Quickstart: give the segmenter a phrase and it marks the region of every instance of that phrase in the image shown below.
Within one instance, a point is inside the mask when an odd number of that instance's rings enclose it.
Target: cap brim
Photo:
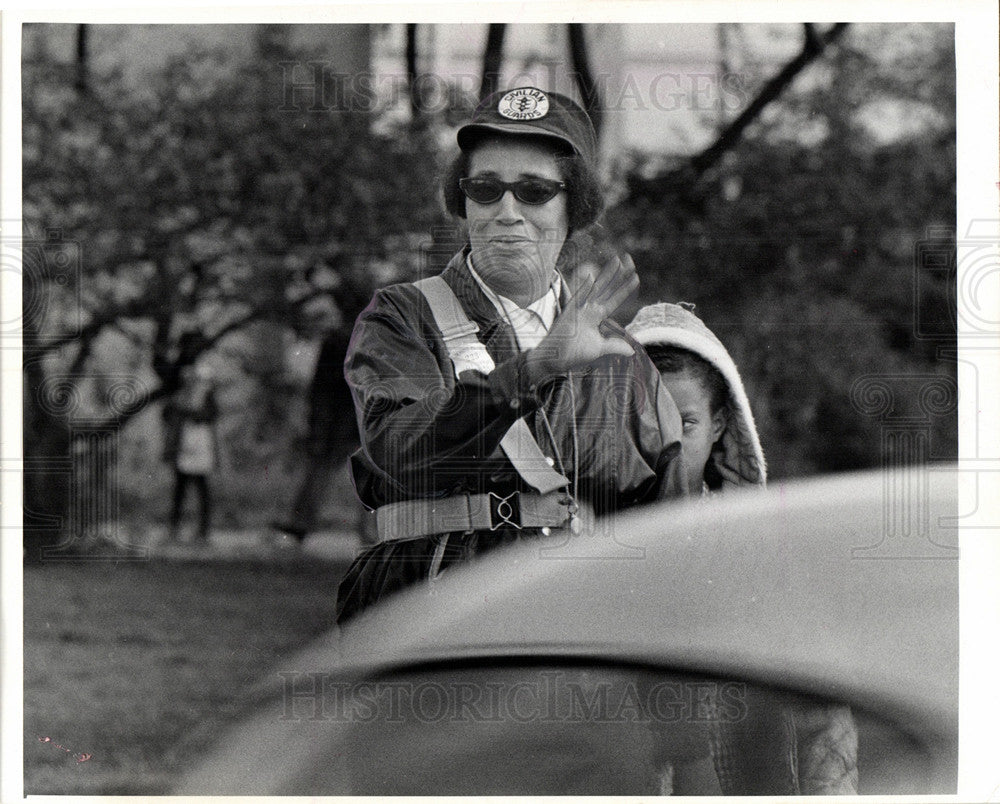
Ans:
[[[474,139],[486,133],[528,135],[548,138],[567,144],[575,153],[581,153],[573,142],[561,135],[535,126],[518,123],[503,124],[481,123],[471,123],[463,126],[458,130],[456,137],[459,147],[463,150],[472,145]]]

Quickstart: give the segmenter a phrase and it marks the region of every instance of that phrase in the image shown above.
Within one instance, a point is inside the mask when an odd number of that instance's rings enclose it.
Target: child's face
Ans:
[[[712,447],[725,430],[724,411],[711,412],[709,393],[698,379],[688,372],[662,372],[661,377],[679,410],[684,425],[681,439],[689,494],[701,494],[705,467],[710,457]]]

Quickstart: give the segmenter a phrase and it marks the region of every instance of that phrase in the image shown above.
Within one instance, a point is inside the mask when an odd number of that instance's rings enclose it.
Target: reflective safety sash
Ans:
[[[496,367],[485,346],[476,336],[479,326],[469,319],[459,300],[442,277],[432,276],[413,282],[427,300],[438,329],[442,336],[457,377],[462,371],[474,369],[488,375]],[[523,481],[543,495],[568,485],[570,480],[553,468],[552,460],[544,454],[523,418],[518,418],[500,441],[501,448]]]

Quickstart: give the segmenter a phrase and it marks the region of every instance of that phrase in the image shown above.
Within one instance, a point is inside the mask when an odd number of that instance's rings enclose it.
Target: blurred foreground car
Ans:
[[[671,768],[697,767],[711,721],[753,718],[752,700],[772,700],[788,707],[848,704],[858,729],[859,794],[954,794],[957,782],[958,654],[957,473],[951,468],[928,467],[800,482],[718,501],[659,506],[628,512],[590,534],[526,541],[387,601],[281,665],[259,692],[260,712],[219,742],[219,749],[185,780],[177,793],[323,795],[649,794],[660,791]],[[766,728],[743,722],[752,739],[768,740]]]

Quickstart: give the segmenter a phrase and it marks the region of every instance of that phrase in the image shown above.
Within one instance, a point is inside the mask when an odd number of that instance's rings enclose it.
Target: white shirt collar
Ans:
[[[475,280],[488,298],[501,314],[505,314],[510,310],[527,310],[541,317],[547,328],[551,327],[556,311],[558,298],[561,291],[561,278],[557,272],[549,289],[542,297],[523,308],[519,307],[515,302],[498,294],[490,288],[474,269],[471,258],[471,253],[466,258],[467,267]]]
[[[487,297],[500,313],[512,326],[519,346],[522,351],[532,348],[542,339],[552,325],[557,311],[559,294],[561,290],[561,278],[557,273],[547,292],[540,298],[523,309],[511,300],[496,293],[482,280],[473,267],[470,253],[467,257],[466,263],[470,273]]]

